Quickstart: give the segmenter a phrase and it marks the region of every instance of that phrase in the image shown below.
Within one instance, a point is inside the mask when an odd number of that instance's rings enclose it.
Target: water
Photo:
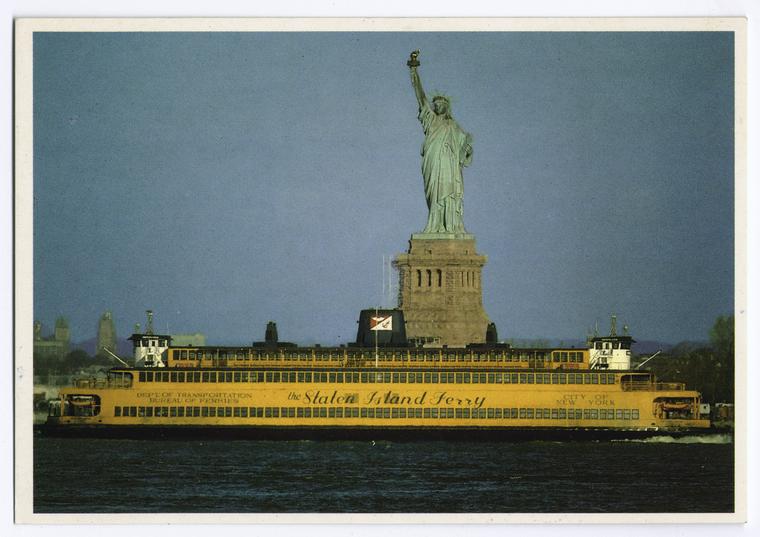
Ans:
[[[641,441],[591,442],[526,442],[522,443],[294,441],[173,441],[34,438],[34,511],[38,513],[138,513],[201,512],[257,513],[276,512],[334,513],[397,512],[539,513],[658,512],[733,512],[733,445],[725,435],[677,439],[664,437]]]

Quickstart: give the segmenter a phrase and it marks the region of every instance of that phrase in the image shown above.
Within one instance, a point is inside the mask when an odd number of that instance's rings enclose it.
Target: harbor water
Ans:
[[[34,512],[39,513],[393,513],[438,512],[461,513],[492,513],[729,512],[733,511],[734,471],[733,444],[727,434],[680,438],[659,437],[642,441],[526,442],[400,442],[199,440],[185,441],[120,440],[34,437]]]

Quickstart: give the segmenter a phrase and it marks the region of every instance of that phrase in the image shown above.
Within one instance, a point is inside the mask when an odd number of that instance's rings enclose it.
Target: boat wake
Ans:
[[[657,436],[641,439],[625,439],[613,440],[620,442],[653,443],[666,443],[689,444],[730,444],[734,442],[731,434],[708,434],[704,435],[695,435],[679,437],[665,436]]]

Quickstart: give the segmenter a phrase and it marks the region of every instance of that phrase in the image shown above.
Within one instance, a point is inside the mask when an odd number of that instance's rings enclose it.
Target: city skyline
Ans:
[[[438,89],[453,97],[453,116],[474,138],[473,164],[465,170],[464,222],[488,260],[483,272],[484,307],[502,338],[582,339],[596,321],[604,333],[611,313],[630,327],[633,338],[664,341],[705,340],[716,316],[733,314],[733,149],[733,35],[724,32],[548,33],[355,33],[43,34],[35,36],[34,316],[48,326],[59,314],[69,317],[72,334],[82,333],[104,310],[113,310],[117,333],[127,335],[148,309],[156,311],[156,328],[181,333],[204,332],[211,344],[245,344],[262,337],[267,320],[275,320],[282,340],[328,344],[353,342],[359,309],[392,305],[383,300],[381,258],[404,252],[410,235],[423,229],[426,212],[418,157],[422,136],[405,59],[419,47],[422,83],[430,94]]]

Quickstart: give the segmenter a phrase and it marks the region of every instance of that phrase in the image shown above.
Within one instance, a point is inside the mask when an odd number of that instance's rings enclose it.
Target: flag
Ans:
[[[375,316],[370,318],[370,330],[373,331],[388,330],[392,330],[392,315],[386,316]]]

